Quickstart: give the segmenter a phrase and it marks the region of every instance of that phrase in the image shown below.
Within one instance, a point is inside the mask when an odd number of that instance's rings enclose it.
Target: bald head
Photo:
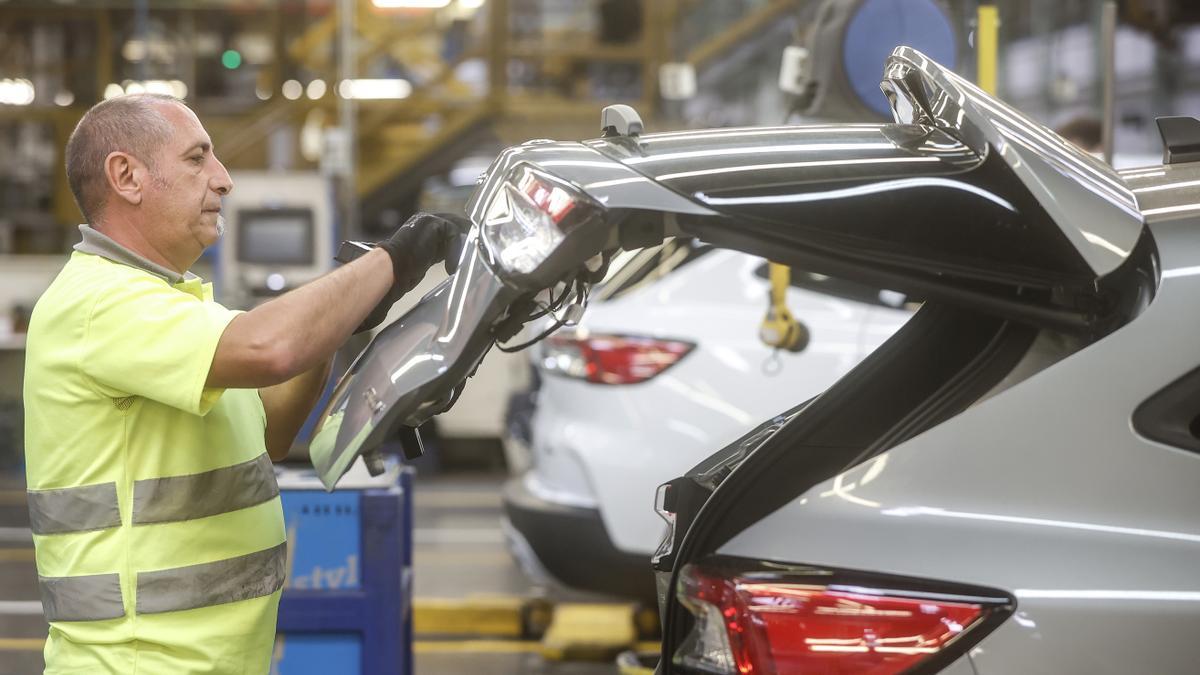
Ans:
[[[70,136],[66,148],[66,171],[70,188],[79,207],[88,222],[93,222],[103,207],[109,190],[104,171],[105,160],[111,152],[125,152],[143,162],[152,170],[154,157],[159,150],[172,136],[172,125],[164,115],[163,108],[170,105],[187,106],[181,101],[171,96],[159,94],[136,94],[118,97],[100,102],[85,113]]]

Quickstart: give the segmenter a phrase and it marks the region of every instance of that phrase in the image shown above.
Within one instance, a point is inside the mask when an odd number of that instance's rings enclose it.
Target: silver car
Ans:
[[[1166,164],[1116,173],[913,51],[900,49],[889,60],[885,83],[899,118],[939,128],[980,155],[978,172],[993,164],[994,178],[973,184],[1007,203],[997,215],[963,214],[955,226],[921,242],[944,286],[894,338],[820,397],[766,424],[660,490],[658,510],[675,527],[657,555],[665,628],[662,673],[942,672],[972,675],[995,673],[1200,673],[1200,656],[1189,645],[1200,619],[1200,489],[1200,310],[1200,120],[1162,120]],[[906,229],[923,225],[881,208],[873,214],[880,227]],[[964,253],[978,262],[951,270]]]
[[[448,407],[483,354],[545,309],[576,316],[608,253],[682,235],[924,299],[924,305],[897,334],[827,391],[786,411],[659,490],[656,508],[672,526],[656,557],[664,624],[663,673],[914,672],[986,673],[1200,672],[1200,658],[1188,643],[1200,621],[1200,379],[1200,120],[1163,119],[1164,165],[1119,173],[915,51],[901,46],[888,60],[881,87],[892,105],[896,123],[645,133],[632,110],[606,110],[601,139],[579,143],[534,142],[502,152],[468,206],[477,227],[456,275],[379,335],[338,388],[313,447],[314,461],[330,488],[360,453],[373,465],[379,445],[401,429],[407,453],[420,452],[409,429]]]

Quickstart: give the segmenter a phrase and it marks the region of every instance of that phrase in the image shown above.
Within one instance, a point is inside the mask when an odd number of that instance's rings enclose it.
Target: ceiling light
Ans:
[[[372,0],[372,3],[379,8],[391,9],[395,8],[418,9],[438,9],[443,8],[449,5],[451,0]]]
[[[281,88],[283,96],[290,100],[298,100],[303,93],[303,87],[299,81],[292,79],[284,82]]]
[[[29,80],[23,79],[4,79],[0,81],[0,104],[24,106],[32,103],[35,97],[35,91],[33,85]]]
[[[338,86],[338,94],[344,98],[365,99],[403,99],[412,94],[412,85],[405,79],[355,79],[341,81]]]
[[[139,62],[145,59],[147,55],[147,46],[145,40],[135,39],[130,39],[123,45],[121,53],[124,59],[131,62]]]

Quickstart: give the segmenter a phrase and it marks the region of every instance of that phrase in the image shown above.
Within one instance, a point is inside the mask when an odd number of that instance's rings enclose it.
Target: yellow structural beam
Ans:
[[[977,48],[977,82],[981,89],[991,94],[997,94],[997,77],[998,33],[999,23],[998,8],[994,5],[980,5],[978,9],[975,41]]]
[[[388,157],[376,162],[365,162],[359,166],[358,185],[359,196],[366,196],[380,188],[391,179],[419,163],[427,160],[440,150],[477,125],[492,117],[492,113],[488,106],[482,103],[473,110],[461,113],[446,121],[441,129],[425,142],[418,144],[414,143],[412,148],[403,150],[401,158]]]

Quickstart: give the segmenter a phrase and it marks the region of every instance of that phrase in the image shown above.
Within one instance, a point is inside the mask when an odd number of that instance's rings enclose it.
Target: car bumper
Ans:
[[[552,503],[530,493],[521,477],[509,479],[504,488],[503,501],[505,514],[512,527],[507,533],[515,550],[531,556],[534,560],[522,560],[525,566],[545,573],[564,585],[575,588],[653,602],[655,595],[654,580],[648,557],[621,552],[612,543],[597,509]]]

